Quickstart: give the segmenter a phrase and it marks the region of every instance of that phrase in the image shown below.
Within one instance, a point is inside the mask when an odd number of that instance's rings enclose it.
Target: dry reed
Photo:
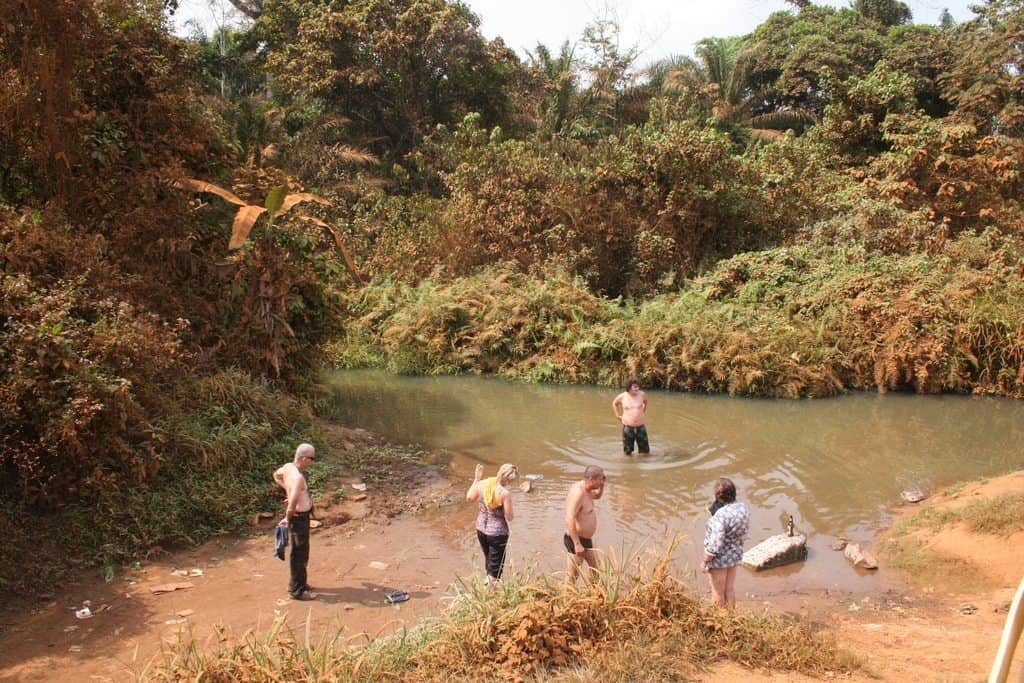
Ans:
[[[749,667],[818,675],[857,668],[856,662],[808,623],[771,614],[716,608],[692,594],[672,572],[666,554],[646,562],[636,560],[606,567],[595,581],[578,587],[547,577],[508,577],[497,587],[457,582],[452,603],[441,618],[426,621],[413,629],[353,651],[339,633],[312,640],[308,622],[302,639],[279,622],[263,638],[247,634],[238,642],[225,637],[216,649],[206,654],[190,639],[185,639],[139,679],[147,681],[303,680],[308,681],[428,681],[545,680],[567,676],[592,676],[607,680],[632,680],[637,670],[666,672],[665,680],[680,680],[725,659]]]

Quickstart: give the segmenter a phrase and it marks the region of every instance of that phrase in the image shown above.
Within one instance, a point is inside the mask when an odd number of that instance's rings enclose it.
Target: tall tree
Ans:
[[[539,72],[542,82],[543,96],[539,105],[538,118],[538,128],[542,135],[548,136],[559,134],[572,115],[575,99],[578,93],[578,77],[576,71],[576,63],[575,46],[566,39],[556,56],[547,46],[539,43],[532,53],[527,53],[528,65]]]
[[[354,136],[376,140],[377,151],[399,157],[419,143],[437,124],[451,124],[470,112],[480,112],[487,127],[507,122],[512,103],[509,90],[520,66],[517,58],[500,40],[488,41],[479,33],[479,19],[463,3],[444,0],[356,0],[352,2],[324,4],[321,0],[291,0],[280,3],[287,14],[283,23],[277,15],[278,3],[268,5],[261,21],[273,26],[279,38],[268,45],[267,65],[277,82],[289,95],[317,97],[332,112],[349,118]],[[294,31],[295,40],[287,40],[288,31]],[[297,22],[292,28],[286,20]]]
[[[912,14],[909,6],[899,0],[853,0],[851,6],[858,12],[868,18],[878,22],[884,26],[889,27],[911,22]]]
[[[884,27],[854,10],[812,5],[801,9],[799,13],[779,12],[772,15],[751,34],[747,46],[752,64],[750,77],[753,87],[763,88],[766,104],[778,109],[789,107],[809,110],[820,116],[829,100],[828,82],[843,82],[852,76],[862,76],[871,71],[884,50]]]
[[[938,25],[941,30],[948,30],[953,28],[956,26],[956,22],[948,8],[943,8],[943,9],[939,16]]]
[[[621,96],[634,83],[635,75],[632,70],[637,54],[636,47],[623,48],[621,44],[621,27],[617,19],[609,15],[597,18],[585,27],[581,41],[582,54],[580,64],[587,86],[581,94],[580,119],[590,121],[589,132],[618,129],[622,125]]]
[[[957,59],[943,79],[945,94],[957,107],[957,113],[973,122],[980,131],[1016,136],[1024,136],[1024,11],[1019,0],[986,0],[983,4],[973,6],[977,18],[956,27]]]
[[[764,110],[764,100],[750,83],[751,65],[750,55],[744,51],[744,37],[704,38],[695,47],[696,59],[686,59],[666,78],[665,89],[691,98],[713,118],[723,123],[749,128],[755,138],[764,139],[773,137],[788,129],[800,130],[814,122],[814,117],[797,109]]]

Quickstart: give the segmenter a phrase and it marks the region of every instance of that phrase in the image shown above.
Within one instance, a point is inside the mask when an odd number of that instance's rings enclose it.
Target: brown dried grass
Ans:
[[[645,680],[688,680],[714,662],[728,660],[748,667],[817,675],[854,670],[859,664],[807,622],[771,614],[717,608],[695,597],[671,571],[667,553],[657,558],[606,567],[595,581],[577,588],[549,577],[508,577],[498,586],[458,583],[453,603],[441,618],[353,652],[341,634],[311,639],[308,622],[303,640],[278,621],[267,635],[257,638],[250,633],[235,641],[224,635],[217,650],[205,654],[193,640],[184,640],[138,678],[145,681],[227,680],[463,681],[636,680],[637,672],[644,672]]]

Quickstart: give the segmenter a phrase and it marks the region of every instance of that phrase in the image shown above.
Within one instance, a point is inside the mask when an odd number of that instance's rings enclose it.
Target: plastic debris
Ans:
[[[199,568],[192,568],[190,569],[176,569],[171,572],[174,575],[185,577],[196,577],[204,575],[204,571]]]
[[[87,619],[92,617],[93,615],[89,607],[84,607],[75,611],[75,616],[79,619]]]
[[[389,604],[395,604],[409,600],[409,594],[403,590],[393,590],[385,593],[385,601]]]
[[[364,492],[367,490],[367,484],[360,482],[358,483],[354,483],[351,485],[353,489],[357,491]]]
[[[193,609],[184,609],[176,612],[175,616],[182,618],[190,616],[195,613]]]
[[[542,474],[526,474],[523,478],[529,481],[539,481],[545,478]]]
[[[382,570],[386,569],[390,566],[386,563],[378,561],[371,561],[368,566],[373,569]]]

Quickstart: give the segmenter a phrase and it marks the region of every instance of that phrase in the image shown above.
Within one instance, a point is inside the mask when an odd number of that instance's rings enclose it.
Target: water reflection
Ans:
[[[811,558],[803,567],[755,576],[758,589],[826,587],[873,590],[881,578],[856,574],[828,544],[835,535],[869,541],[886,521],[886,512],[909,482],[930,490],[964,479],[998,474],[1024,467],[1024,402],[975,397],[858,394],[835,399],[811,401],[754,400],[648,391],[651,456],[623,457],[618,427],[610,406],[615,390],[573,386],[536,386],[478,377],[411,378],[364,371],[336,373],[327,380],[341,421],[452,452],[452,475],[469,480],[475,463],[515,462],[522,472],[544,475],[530,494],[516,494],[518,511],[509,552],[520,561],[535,557],[543,568],[561,569],[565,559],[559,552],[567,488],[590,463],[604,467],[610,481],[599,505],[598,545],[624,550],[663,546],[675,533],[684,537],[678,549],[680,558],[696,558],[715,478],[728,475],[752,510],[750,544],[782,530],[787,516],[792,513],[798,530],[808,535]],[[439,523],[465,533],[467,550],[472,550],[472,510],[466,510],[465,519],[447,512]]]

